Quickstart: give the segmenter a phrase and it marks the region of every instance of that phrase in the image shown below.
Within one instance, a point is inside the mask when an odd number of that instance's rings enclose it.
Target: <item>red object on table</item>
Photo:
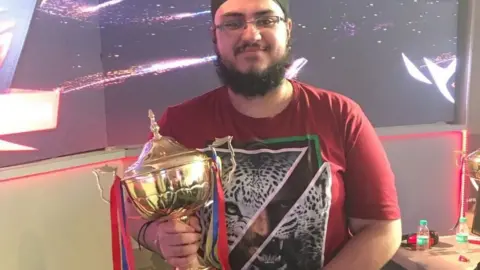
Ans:
[[[470,259],[462,255],[460,255],[458,259],[460,262],[469,262],[470,260]]]
[[[479,245],[480,245],[480,236],[473,235],[469,235],[468,242],[472,244]]]
[[[411,247],[415,247],[416,245],[416,241],[417,235],[415,234],[410,234],[406,240],[406,245]],[[438,241],[434,241],[436,240],[432,237],[430,237],[429,240],[429,245],[430,247],[435,245],[439,242]]]

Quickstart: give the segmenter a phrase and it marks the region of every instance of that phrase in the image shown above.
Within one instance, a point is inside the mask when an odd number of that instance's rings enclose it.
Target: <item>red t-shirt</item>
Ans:
[[[382,145],[373,127],[359,106],[351,100],[339,94],[319,89],[297,81],[291,81],[294,89],[293,99],[286,109],[273,118],[252,118],[237,112],[229,100],[227,88],[222,87],[183,103],[167,109],[159,122],[162,135],[170,136],[189,148],[203,149],[216,138],[233,136],[236,166],[233,181],[224,185],[231,269],[319,269],[330,261],[350,238],[346,217],[379,220],[392,220],[400,218],[400,214],[393,174]],[[232,167],[226,146],[216,153],[222,158],[223,178],[224,183]],[[200,212],[202,227],[207,231],[210,208]]]

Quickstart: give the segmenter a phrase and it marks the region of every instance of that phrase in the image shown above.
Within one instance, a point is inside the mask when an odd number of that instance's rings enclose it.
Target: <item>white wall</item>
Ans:
[[[0,195],[0,270],[107,270],[112,269],[109,206],[101,200],[96,179],[92,171],[104,164],[118,168],[120,174],[130,159],[122,159],[125,155],[125,151],[106,151],[61,158],[18,167],[14,170],[6,169],[0,170]],[[151,253],[136,251],[138,269],[151,269]],[[104,175],[100,180],[101,186],[105,189],[107,198],[112,179],[109,175]],[[35,175],[6,180],[16,175],[20,176],[31,173]],[[61,169],[67,165],[71,165],[66,169]],[[165,269],[163,266],[155,269]]]
[[[99,194],[92,171],[96,165],[62,171],[8,181],[0,183],[0,212],[2,216],[0,220],[0,269],[21,270],[59,270],[112,269],[112,265],[109,259],[111,253],[108,239],[110,235],[109,226],[109,207],[99,199]],[[122,166],[120,161],[110,163],[115,166]]]
[[[384,139],[384,146],[387,152],[393,170],[396,176],[396,184],[402,216],[403,233],[415,233],[420,219],[428,219],[429,228],[437,231],[443,235],[451,234],[450,228],[454,226],[459,216],[460,173],[455,158],[455,152],[459,151],[461,146],[461,132],[445,132],[441,134],[426,134],[422,136],[412,136],[406,139]]]

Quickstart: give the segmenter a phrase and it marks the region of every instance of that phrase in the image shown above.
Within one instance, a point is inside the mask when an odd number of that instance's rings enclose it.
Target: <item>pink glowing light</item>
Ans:
[[[39,7],[39,11],[54,16],[71,19],[79,21],[88,21],[93,16],[98,14],[102,15],[101,10],[121,4],[126,0],[112,0],[96,5],[90,6],[86,4],[84,0],[43,0]],[[151,13],[145,8],[144,16],[138,17],[131,17],[120,16],[121,20],[104,20],[111,24],[143,23],[162,22],[166,22],[191,18],[210,13],[210,10],[206,10],[197,12],[187,12],[158,16],[147,15]]]
[[[427,58],[423,58],[424,63],[430,74],[433,80],[433,82],[423,74],[417,66],[402,52],[402,57],[407,70],[412,77],[417,80],[423,83],[427,84],[431,84],[435,83],[437,89],[443,97],[451,103],[455,103],[455,99],[449,91],[448,88],[448,83],[450,79],[454,76],[456,70],[456,66],[457,62],[455,57],[445,57],[445,55],[435,60],[435,62]],[[442,64],[449,64],[445,67],[439,66]]]
[[[176,69],[184,68],[204,64],[212,61],[217,57],[213,56],[208,56],[201,58],[191,58],[162,61],[150,65],[134,66],[128,69],[108,72],[107,74],[99,73],[93,74],[63,83],[59,88],[62,93],[66,93],[91,88],[122,83],[128,79],[149,74],[161,74]]]
[[[84,15],[81,11],[82,8],[85,8],[85,5],[83,5],[76,0],[43,0],[40,5],[38,9],[40,11],[46,13],[50,15],[55,16],[66,18],[70,18],[76,20],[82,21],[91,14]]]
[[[124,1],[125,0],[111,0],[98,5],[94,6],[83,7],[78,10],[82,13],[93,13],[105,8],[118,4]]]
[[[205,10],[205,11],[196,12],[184,13],[180,13],[164,16],[154,17],[146,20],[151,21],[158,21],[167,22],[176,20],[180,20],[188,18],[193,18],[202,15],[206,14],[210,14],[210,12],[209,10]]]
[[[101,73],[97,73],[78,78],[74,80],[63,83],[57,90],[63,93],[67,93],[92,88],[102,87],[110,85],[120,84],[128,79],[149,74],[156,74],[156,75],[175,70],[200,65],[214,61],[217,57],[212,55],[207,57],[197,58],[190,58],[162,61],[152,64],[147,65],[135,66],[122,70],[111,71],[106,74]],[[295,78],[308,61],[306,58],[300,58],[295,60],[286,73],[286,78],[292,79]]]
[[[10,89],[6,94],[0,94],[0,136],[5,135],[53,129],[57,128],[60,92],[56,91],[41,91],[17,89]],[[14,151],[37,150],[28,146],[20,145],[8,142],[4,140],[0,140],[0,151]]]
[[[42,7],[45,5],[48,0],[43,0],[41,1],[39,6]]]
[[[17,144],[2,140],[0,140],[0,152],[10,151],[8,152],[17,151],[29,151],[38,150],[35,148],[23,145]]]
[[[295,79],[298,75],[302,68],[307,64],[308,60],[305,58],[300,58],[295,60],[286,72],[285,77],[288,79]]]
[[[7,32],[5,31],[13,30],[11,29],[15,26],[15,22],[11,21],[7,21],[5,22],[1,22],[0,25],[0,33]]]
[[[40,91],[18,90],[10,90],[9,93],[0,95],[0,113],[3,117],[0,118],[0,136],[41,130],[55,129],[57,125],[58,108],[60,95],[59,91]]]
[[[0,22],[0,67],[2,67],[5,60],[8,52],[9,52],[13,37],[13,32],[11,32],[11,31],[15,25],[15,22]]]

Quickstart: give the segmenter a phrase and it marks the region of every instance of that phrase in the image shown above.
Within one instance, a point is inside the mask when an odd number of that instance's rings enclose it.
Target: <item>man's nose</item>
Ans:
[[[243,38],[245,41],[254,42],[261,40],[262,37],[261,36],[260,32],[256,26],[254,24],[248,23],[245,28],[243,32]]]

